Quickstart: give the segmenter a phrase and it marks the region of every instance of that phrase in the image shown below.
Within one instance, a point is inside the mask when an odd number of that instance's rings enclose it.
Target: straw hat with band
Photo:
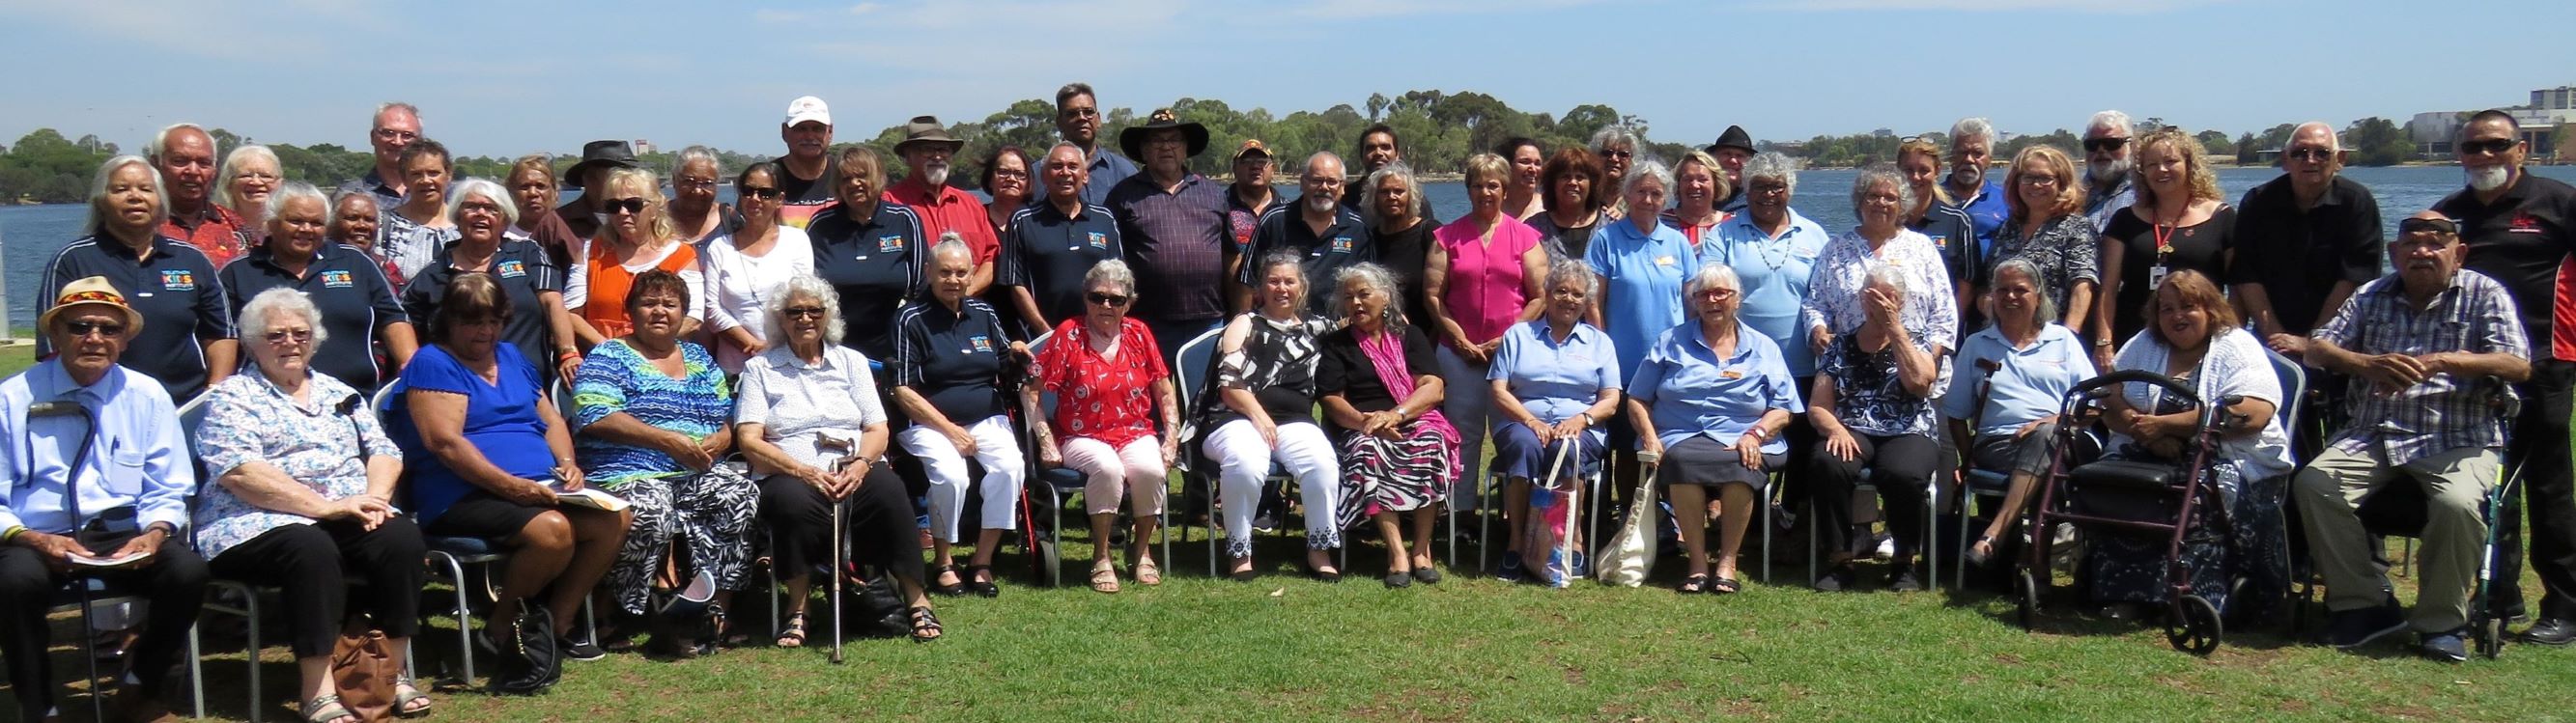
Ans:
[[[51,330],[60,315],[73,308],[81,306],[96,306],[115,309],[125,317],[128,336],[140,331],[144,323],[142,315],[130,306],[125,297],[103,276],[92,276],[70,282],[61,289],[53,305],[42,313],[38,321],[40,329]]]

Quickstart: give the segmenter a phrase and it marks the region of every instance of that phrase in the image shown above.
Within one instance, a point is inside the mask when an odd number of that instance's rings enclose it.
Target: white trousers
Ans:
[[[981,529],[1015,530],[1018,499],[1026,474],[1024,458],[1007,416],[997,415],[970,424],[967,429],[977,448],[975,458],[985,469],[981,482]],[[968,465],[947,436],[927,425],[916,425],[897,434],[899,444],[921,461],[930,485],[931,530],[937,537],[953,544],[961,542],[957,519],[968,494]]]
[[[1340,536],[1336,525],[1340,470],[1336,451],[1321,428],[1312,422],[1291,422],[1277,427],[1276,445],[1265,444],[1253,421],[1238,419],[1223,424],[1207,437],[1202,450],[1218,464],[1220,490],[1229,556],[1244,556],[1250,554],[1252,521],[1261,497],[1261,488],[1275,461],[1286,468],[1299,483],[1310,550],[1339,548]]]
[[[1159,440],[1155,435],[1145,435],[1114,449],[1106,442],[1091,437],[1079,437],[1063,440],[1059,446],[1065,467],[1081,472],[1085,478],[1084,500],[1087,513],[1094,515],[1117,513],[1122,496],[1135,502],[1134,513],[1140,516],[1158,516],[1163,510],[1167,480]]]

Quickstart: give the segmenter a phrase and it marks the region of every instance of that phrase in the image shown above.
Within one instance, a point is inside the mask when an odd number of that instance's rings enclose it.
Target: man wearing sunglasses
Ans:
[[[2378,203],[2368,187],[2338,175],[2343,166],[2339,141],[2331,125],[2311,121],[2296,127],[2284,152],[2280,177],[2248,191],[2239,204],[2235,236],[2240,241],[2228,280],[2268,348],[2293,358],[2300,358],[2309,332],[2340,308],[2356,287],[2378,277],[2385,239]]]
[[[2114,215],[2134,202],[2134,194],[2130,186],[2132,122],[2129,116],[2119,110],[2106,110],[2094,114],[2088,122],[2082,143],[2086,164],[2086,215],[2093,220],[2097,232],[2107,230]]]
[[[2493,109],[2476,113],[2456,133],[2455,148],[2468,185],[2435,205],[2433,210],[2456,221],[2467,250],[2466,267],[2499,281],[2511,292],[2529,338],[2533,361],[2529,380],[2513,386],[2523,403],[2504,454],[2507,467],[2521,470],[2524,498],[2531,520],[2529,556],[2544,589],[2537,621],[2523,635],[2524,641],[2555,646],[2576,642],[2576,474],[2570,470],[2569,422],[2571,382],[2576,382],[2576,324],[2553,325],[2557,314],[2576,318],[2576,284],[2569,251],[2576,246],[2576,189],[2563,182],[2527,173],[2522,167],[2528,150],[2511,113]],[[2519,584],[2521,570],[2519,517],[2509,499],[2498,517],[2500,553],[2490,607],[2508,619],[2526,612]]]

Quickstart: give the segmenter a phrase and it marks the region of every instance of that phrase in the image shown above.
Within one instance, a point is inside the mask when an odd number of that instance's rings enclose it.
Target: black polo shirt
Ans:
[[[950,422],[965,427],[1003,412],[1006,406],[996,383],[1003,371],[1008,339],[993,309],[982,300],[968,297],[954,313],[934,299],[904,307],[900,320],[894,356],[895,385],[913,388]]]
[[[1969,282],[1982,276],[1983,261],[1980,246],[1976,242],[1972,219],[1958,207],[1936,201],[1928,206],[1924,217],[1907,220],[1906,227],[1929,238],[1939,251],[1954,285]]]
[[[550,311],[561,309],[560,297],[566,280],[563,268],[556,266],[548,252],[533,241],[504,239],[499,244],[487,269],[458,269],[451,257],[459,243],[441,250],[432,262],[406,284],[400,296],[406,317],[417,320],[425,343],[449,282],[460,274],[488,270],[498,281],[508,301],[511,313],[502,331],[502,339],[514,345],[537,369],[545,383],[552,384],[559,375],[554,361],[558,358],[548,315]],[[551,305],[541,296],[549,292],[559,296]]]
[[[2552,345],[2553,311],[2558,308],[2576,308],[2576,299],[2568,298],[2568,288],[2559,284],[2559,272],[2576,248],[2576,190],[2566,183],[2524,171],[2510,189],[2491,203],[2481,203],[2470,189],[2459,190],[2435,205],[2433,210],[2459,222],[2468,253],[2466,267],[2503,283],[2513,296],[2530,341],[2533,358],[2571,359],[2570,350]]]
[[[997,282],[1003,286],[1027,288],[1046,320],[1027,320],[1036,333],[1051,330],[1054,324],[1083,314],[1083,278],[1099,261],[1123,258],[1123,249],[1116,219],[1105,206],[1085,204],[1078,208],[1078,217],[1068,217],[1050,201],[1017,210],[1002,233],[1000,253],[996,265]]]
[[[2289,333],[2305,335],[2336,312],[2323,306],[2337,282],[2366,283],[2380,276],[2385,249],[2385,236],[2378,202],[2366,186],[2338,175],[2312,209],[2300,210],[2290,178],[2286,174],[2247,191],[2238,207],[2235,254],[2227,283],[2261,285],[2279,323]]]
[[[40,279],[37,299],[49,304],[68,283],[92,276],[103,276],[145,320],[139,332],[130,331],[120,364],[160,381],[175,402],[184,405],[207,386],[208,371],[202,343],[234,337],[233,318],[217,271],[202,252],[186,242],[156,235],[151,251],[139,259],[119,240],[93,235],[78,239],[59,250]],[[38,333],[37,358],[53,355],[48,335]]]
[[[844,344],[877,361],[892,359],[895,352],[895,324],[898,313],[922,286],[928,253],[919,218],[906,205],[880,200],[867,220],[852,219],[847,206],[835,205],[815,215],[806,230],[812,242],[814,273],[836,289],[846,332]]]
[[[319,308],[325,341],[310,353],[309,366],[371,396],[388,373],[377,365],[375,349],[380,329],[409,319],[380,266],[362,250],[350,245],[323,243],[300,278],[277,265],[269,244],[256,247],[221,270],[221,280],[232,308],[239,309],[259,294],[274,288],[290,288],[302,293]],[[255,343],[265,329],[243,329],[248,343]]]
[[[1303,198],[1276,203],[1262,215],[1247,257],[1238,272],[1236,281],[1258,292],[1261,287],[1259,261],[1276,249],[1293,249],[1302,255],[1310,312],[1328,316],[1334,271],[1353,263],[1378,260],[1378,251],[1362,218],[1348,207],[1336,206],[1334,221],[1319,233],[1303,218]]]

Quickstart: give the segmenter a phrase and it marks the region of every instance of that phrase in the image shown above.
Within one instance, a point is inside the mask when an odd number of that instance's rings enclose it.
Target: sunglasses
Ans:
[[[127,329],[123,324],[108,322],[95,322],[73,321],[64,323],[64,329],[76,338],[89,336],[94,332],[109,338],[121,337]]]
[[[783,309],[782,314],[788,318],[796,319],[809,318],[819,319],[824,317],[826,312],[822,307],[800,306]]]
[[[2459,144],[2460,152],[2464,155],[2502,155],[2509,152],[2519,143],[2515,139],[2490,139],[2481,141],[2467,141]]]
[[[2285,153],[2286,157],[2295,160],[2318,162],[2323,162],[2331,159],[2336,155],[2334,151],[2319,147],[2303,147],[2292,149]]]
[[[764,200],[774,200],[783,196],[783,190],[776,188],[745,187],[737,189],[742,197],[752,197]]]
[[[2406,218],[2400,221],[2398,228],[2401,234],[2436,233],[2454,235],[2458,233],[2458,227],[2455,221],[2444,219]]]
[[[623,199],[607,199],[602,202],[602,208],[604,212],[614,213],[622,210],[627,213],[641,213],[646,205],[645,200],[639,197],[632,197]]]
[[[279,343],[291,340],[301,343],[310,341],[312,337],[312,330],[308,329],[280,330],[274,330],[265,333],[265,339],[271,343]]]
[[[1122,306],[1128,303],[1133,297],[1122,295],[1115,295],[1096,292],[1091,292],[1086,295],[1087,300],[1092,304],[1107,307],[1113,307]]]
[[[2087,152],[2117,151],[2124,146],[2131,140],[2127,138],[2094,138],[2082,140],[2082,147]]]

